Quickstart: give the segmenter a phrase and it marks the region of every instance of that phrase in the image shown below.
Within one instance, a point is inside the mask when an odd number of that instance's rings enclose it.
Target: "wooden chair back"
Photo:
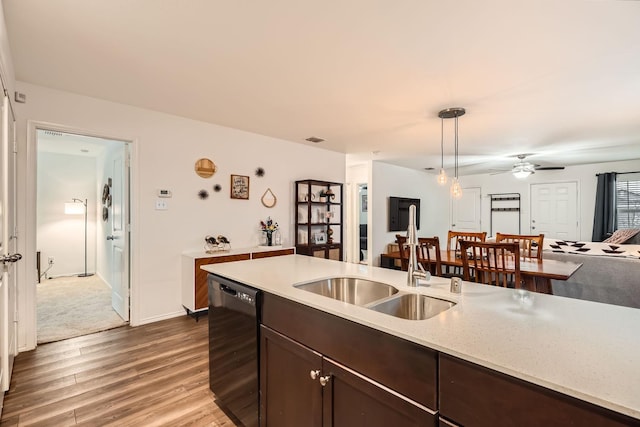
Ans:
[[[425,270],[430,272],[433,276],[442,276],[441,254],[440,249],[439,238],[435,236],[431,238],[418,238],[418,242],[419,244],[417,249],[418,261],[422,265]]]
[[[472,275],[477,283],[481,283],[505,287],[511,287],[522,288],[520,269],[520,258],[519,249],[520,247],[518,243],[502,243],[465,241],[461,239],[460,243],[463,266],[463,276],[464,280],[471,280]]]
[[[518,243],[520,247],[520,256],[524,258],[535,259],[539,261],[542,261],[544,234],[534,235],[527,235],[509,234],[497,233],[495,238],[496,242]]]
[[[455,250],[457,253],[460,249],[459,242],[460,240],[482,242],[486,241],[486,232],[465,232],[448,230],[447,247],[447,251]]]
[[[408,246],[406,245],[407,237],[396,233],[396,242],[398,243],[401,259],[401,271],[408,271],[409,255]]]

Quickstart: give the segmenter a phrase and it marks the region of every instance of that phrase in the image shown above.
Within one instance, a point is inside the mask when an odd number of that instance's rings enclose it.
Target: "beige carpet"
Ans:
[[[37,287],[37,340],[38,344],[50,342],[88,334],[118,327],[127,324],[111,307],[111,290],[97,275],[87,277],[66,277],[43,280]]]

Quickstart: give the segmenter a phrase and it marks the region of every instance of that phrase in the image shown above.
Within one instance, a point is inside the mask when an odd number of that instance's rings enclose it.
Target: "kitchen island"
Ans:
[[[418,288],[406,287],[406,273],[385,269],[297,255],[274,258],[203,266],[206,271],[262,290],[270,297],[315,310],[406,341],[438,354],[440,366],[460,360],[527,383],[630,417],[617,420],[617,425],[637,424],[640,417],[640,310],[464,282],[461,295],[449,293],[449,280],[435,277]],[[401,291],[418,293],[455,302],[453,307],[427,320],[406,320],[295,288],[295,284],[336,276],[364,278],[389,284]],[[440,393],[447,382],[442,376],[439,381]],[[525,402],[535,408],[537,401]],[[441,393],[438,404],[443,405]],[[291,323],[299,322],[292,317]]]

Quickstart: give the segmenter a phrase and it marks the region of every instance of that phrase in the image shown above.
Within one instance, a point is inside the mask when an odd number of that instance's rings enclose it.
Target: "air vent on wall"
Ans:
[[[63,135],[63,133],[58,132],[49,130],[45,130],[44,133],[46,135],[60,137],[64,136]]]

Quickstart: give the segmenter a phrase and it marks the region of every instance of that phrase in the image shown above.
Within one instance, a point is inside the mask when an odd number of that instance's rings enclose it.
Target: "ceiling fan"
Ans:
[[[529,162],[524,159],[531,154],[522,154],[515,156],[520,160],[516,163],[515,163],[510,171],[516,178],[523,179],[530,175],[535,173],[535,171],[548,170],[562,170],[566,167],[562,166],[543,166]],[[507,170],[502,172],[508,172]]]

